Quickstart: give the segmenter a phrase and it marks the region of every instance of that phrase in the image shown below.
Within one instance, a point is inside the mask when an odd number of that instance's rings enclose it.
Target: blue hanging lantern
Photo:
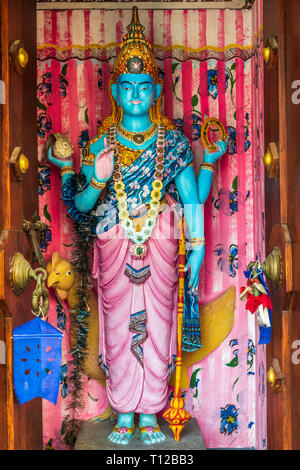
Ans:
[[[47,322],[38,317],[18,327],[13,330],[14,350],[14,379],[15,393],[20,404],[25,403],[36,397],[40,397],[56,404],[59,388],[61,369],[61,346],[63,334],[58,330]]]

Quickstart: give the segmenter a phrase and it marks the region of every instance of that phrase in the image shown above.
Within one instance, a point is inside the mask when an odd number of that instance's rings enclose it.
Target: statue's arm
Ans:
[[[213,174],[211,171],[203,168],[201,168],[199,174],[197,183],[198,187],[199,199],[202,205],[205,203],[210,192],[212,184]]]
[[[197,183],[198,189],[199,199],[201,204],[204,204],[206,201],[211,189],[213,176],[213,172],[200,166],[200,170]],[[218,141],[218,150],[215,152],[209,152],[206,150],[204,151],[203,160],[203,164],[207,163],[214,164],[218,158],[220,158],[226,152],[227,146],[227,141]]]
[[[193,166],[188,166],[176,176],[175,183],[181,199],[184,204],[184,215],[189,231],[190,239],[200,239],[204,238],[204,217],[203,206],[200,202],[197,189],[197,183],[195,173]],[[199,271],[204,258],[205,250],[204,243],[198,243],[196,242],[186,264],[184,270],[191,270],[189,285],[192,289],[197,290],[199,283]]]
[[[194,169],[192,165],[187,167],[177,175],[175,179],[175,183],[181,199],[184,205],[184,216],[188,226],[190,237],[193,238],[204,237],[204,226],[203,207],[200,202],[197,190],[197,183]]]
[[[112,175],[114,166],[113,155],[112,148],[107,146],[107,140],[104,134],[97,142],[97,153],[93,166],[89,166],[83,165],[81,171],[85,175],[88,186],[82,191],[74,195],[74,203],[77,210],[84,213],[88,212],[94,207],[101,192]],[[48,152],[48,158],[51,163],[61,168],[66,165],[54,157],[50,148]],[[62,181],[63,187],[67,184],[68,180],[72,177],[72,173],[68,173],[66,174],[62,173]],[[66,164],[72,167],[72,159]]]
[[[91,186],[91,182],[92,176],[89,181],[88,186],[81,192],[76,194],[74,198],[74,202],[76,207],[80,212],[84,212],[85,213],[90,211],[94,207],[103,188],[96,188],[93,186]]]

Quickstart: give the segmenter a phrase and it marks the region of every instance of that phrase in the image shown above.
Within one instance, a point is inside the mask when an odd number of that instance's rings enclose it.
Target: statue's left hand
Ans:
[[[190,255],[187,263],[183,271],[187,271],[190,267],[191,271],[189,286],[194,290],[198,290],[199,280],[199,271],[203,261],[205,252],[205,248],[204,245],[200,247],[198,247],[198,249],[193,250]]]
[[[221,140],[216,143],[218,150],[214,152],[210,152],[206,149],[205,149],[203,158],[203,162],[214,164],[218,158],[222,157],[225,153],[227,149],[228,142],[228,138],[226,141]]]
[[[55,157],[52,150],[52,146],[50,146],[48,150],[47,155],[48,161],[54,165],[55,166],[61,169],[62,168],[68,166],[72,167],[73,165],[73,161],[72,157],[69,157],[64,159]]]

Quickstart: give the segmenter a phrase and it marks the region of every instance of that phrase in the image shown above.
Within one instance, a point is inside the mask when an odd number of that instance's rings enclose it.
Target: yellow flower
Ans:
[[[163,185],[161,181],[157,180],[155,180],[152,184],[153,189],[156,190],[161,190],[163,187]]]
[[[122,199],[117,203],[117,206],[120,211],[121,210],[126,210],[127,208],[127,204],[126,200]]]
[[[116,195],[117,200],[124,199],[126,200],[127,198],[127,196],[125,192],[123,191],[119,191],[121,192],[117,192]]]
[[[119,218],[122,220],[124,220],[128,218],[129,214],[127,210],[120,210],[119,213]]]
[[[159,201],[161,197],[161,191],[157,190],[153,190],[151,193],[151,199],[153,200],[157,200]]]
[[[149,210],[148,215],[150,218],[155,219],[157,217],[158,213],[159,212],[155,209],[151,207]]]
[[[156,209],[154,210],[158,210],[159,206],[160,206],[160,202],[158,200],[154,200],[154,199],[150,201],[150,204],[151,208]]]
[[[119,181],[115,183],[114,186],[115,191],[118,192],[123,191],[125,186],[123,182],[121,181]]]

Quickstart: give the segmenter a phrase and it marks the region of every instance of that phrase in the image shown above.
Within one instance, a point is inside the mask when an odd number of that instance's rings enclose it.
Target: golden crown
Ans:
[[[138,16],[138,10],[135,5],[132,9],[132,18],[131,22],[127,27],[127,33],[123,39],[123,41],[120,46],[120,50],[115,61],[112,80],[115,82],[120,75],[126,73],[146,73],[150,75],[157,81],[158,77],[158,71],[156,61],[151,50],[152,48],[147,38],[143,32],[145,28],[140,24]]]

